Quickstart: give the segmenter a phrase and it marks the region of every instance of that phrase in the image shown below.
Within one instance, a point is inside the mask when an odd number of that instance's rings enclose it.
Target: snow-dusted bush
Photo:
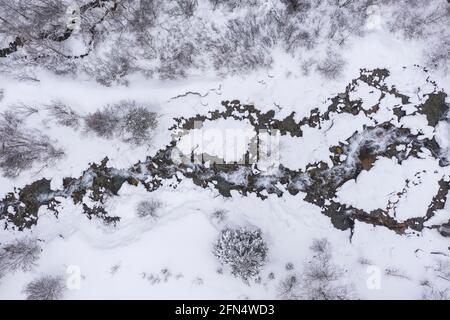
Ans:
[[[286,7],[286,9],[288,13],[296,13],[300,11],[307,10],[311,7],[311,5],[308,1],[298,0],[283,0],[281,1]]]
[[[236,8],[243,7],[252,7],[258,5],[260,2],[260,0],[209,0],[214,10],[219,8],[220,7],[225,7],[229,10],[238,9]]]
[[[350,289],[342,280],[342,272],[341,268],[333,264],[331,260],[332,257],[331,246],[328,240],[324,238],[314,240],[310,248],[313,253],[313,258],[305,266],[302,276],[301,287],[299,291],[299,295],[302,299],[317,300],[341,300],[350,298]]]
[[[154,199],[150,199],[152,200],[145,200],[141,201],[137,204],[136,211],[137,215],[143,218],[147,217],[156,218],[158,217],[157,211],[162,207],[162,202],[158,200]]]
[[[64,19],[69,2],[65,0],[50,0],[22,1],[16,1],[0,0],[0,4],[2,16],[2,20],[8,23],[2,23],[2,32],[14,34],[24,39],[22,41],[33,39],[40,39],[44,42],[44,38],[57,40],[61,37],[65,30]]]
[[[123,117],[123,127],[125,140],[132,142],[136,144],[140,144],[146,140],[150,138],[150,131],[156,128],[157,124],[156,113],[149,111],[146,107],[138,105],[133,101],[126,101],[122,103],[121,108],[124,108],[125,113]]]
[[[233,275],[241,278],[246,281],[256,276],[260,271],[266,260],[268,250],[267,246],[262,237],[261,231],[259,229],[255,230],[250,230],[246,228],[241,228],[237,229],[225,228],[220,234],[218,239],[214,245],[213,249],[213,253],[218,259],[222,263],[229,266]]]
[[[24,66],[43,67],[56,73],[73,73],[84,72],[104,85],[125,84],[127,75],[138,71],[148,77],[177,78],[186,76],[188,70],[201,71],[204,67],[213,68],[220,74],[244,74],[259,67],[268,68],[272,63],[275,44],[297,58],[316,54],[309,51],[327,42],[337,51],[352,36],[363,35],[371,16],[382,16],[380,23],[408,38],[420,38],[433,43],[447,29],[448,19],[446,0],[436,1],[405,0],[397,1],[386,0],[380,1],[364,0],[356,1],[338,0],[334,1],[296,0],[269,1],[263,0],[209,0],[210,6],[195,0],[162,1],[134,0],[110,1],[86,0],[80,5],[79,16],[81,23],[77,37],[86,49],[82,52],[73,52],[73,46],[66,43],[74,38],[70,22],[72,15],[67,11],[73,0],[0,1],[1,17],[6,22],[1,30],[7,40],[4,49],[0,48],[0,54],[12,58],[0,60],[0,68],[5,67],[14,72]],[[325,60],[320,68],[328,74],[332,68]],[[442,52],[435,51],[433,60],[438,59]],[[375,13],[369,10],[369,6],[377,9]],[[203,13],[196,14],[199,5]],[[10,42],[13,48],[7,47]]]
[[[426,65],[431,68],[435,70],[440,70],[445,73],[449,70],[450,60],[450,32],[447,28],[447,30],[443,32],[432,42],[430,44],[424,53],[425,55]]]
[[[401,32],[405,38],[420,38],[427,37],[434,34],[438,35],[441,27],[445,30],[448,23],[448,3],[445,1],[432,1],[410,0],[399,0],[391,3],[392,15],[388,21],[388,26],[391,32]]]
[[[54,142],[47,136],[42,133],[38,130],[29,130],[24,128],[21,120],[14,113],[6,112],[0,116],[0,168],[5,176],[10,177],[16,177],[22,170],[30,168],[36,161],[47,165],[53,161],[61,158],[64,154],[63,150],[54,146]]]
[[[56,123],[62,126],[70,127],[76,129],[79,127],[80,121],[80,115],[74,111],[71,107],[65,104],[60,101],[54,101],[45,107],[48,109],[50,115],[56,120]]]
[[[0,248],[0,277],[8,272],[14,272],[19,269],[25,272],[32,270],[37,264],[40,254],[42,250],[37,241],[38,240],[27,238],[18,239],[11,243],[7,244]]]
[[[124,41],[121,42],[113,44],[113,50],[112,48],[103,56],[99,56],[93,59],[92,63],[87,63],[83,65],[84,71],[94,78],[99,83],[108,87],[112,85],[127,85],[126,76],[134,71],[134,55],[129,52],[128,47],[134,47],[134,44]]]
[[[141,144],[150,138],[151,130],[155,129],[157,122],[157,114],[151,111],[145,106],[137,104],[135,101],[122,101],[116,104],[106,106],[102,109],[90,114],[85,117],[85,121],[87,130],[95,132],[98,136],[106,138],[119,138],[126,142],[137,144]]]
[[[198,1],[196,0],[176,0],[175,3],[175,7],[171,12],[171,14],[176,15],[181,15],[187,18],[192,17],[198,5]]]
[[[331,79],[335,79],[342,74],[346,61],[340,56],[340,54],[334,51],[329,51],[324,59],[317,64],[316,69],[321,75],[327,78]]]
[[[25,286],[24,292],[27,296],[27,300],[58,300],[62,298],[64,294],[65,288],[65,282],[63,278],[58,276],[43,276],[39,278],[32,281]]]
[[[212,57],[215,69],[222,74],[240,74],[245,71],[249,71],[261,68],[267,68],[272,64],[273,58],[270,50],[275,44],[277,35],[273,33],[273,29],[267,17],[259,17],[254,14],[249,14],[243,19],[236,18],[228,21],[224,34],[218,39],[212,40],[210,47],[213,53]]]
[[[116,109],[111,106],[107,106],[102,109],[90,114],[85,117],[85,123],[87,129],[94,132],[99,136],[105,138],[112,138],[118,130],[120,123],[120,116],[117,114]]]

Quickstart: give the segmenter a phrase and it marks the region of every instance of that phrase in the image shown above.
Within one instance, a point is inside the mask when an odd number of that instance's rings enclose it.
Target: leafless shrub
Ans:
[[[283,299],[291,300],[298,299],[298,293],[297,293],[299,285],[299,281],[297,277],[294,275],[290,275],[281,281],[278,287],[278,295]]]
[[[368,259],[364,257],[360,257],[358,260],[358,263],[364,266],[369,266],[374,264]]]
[[[259,1],[260,0],[210,0],[210,4],[211,3],[214,10],[220,7],[225,7],[229,10],[231,10],[235,9],[239,7],[244,7],[248,6],[250,7],[258,5]]]
[[[311,5],[308,1],[298,0],[282,0],[282,3],[285,4],[287,12],[290,13],[297,13],[300,11],[302,11],[310,9]]]
[[[430,41],[430,45],[428,47],[425,51],[425,57],[426,65],[432,69],[436,70],[440,70],[445,73],[450,69],[450,33],[447,28],[445,32],[440,32],[438,37],[434,41]]]
[[[158,200],[154,199],[150,199],[152,200],[145,200],[138,203],[136,208],[136,212],[139,217],[144,218],[149,217],[154,218],[158,218],[158,214],[157,214],[160,208],[162,208],[162,202]]]
[[[262,238],[261,232],[259,229],[251,231],[245,228],[236,229],[226,228],[220,234],[218,239],[214,245],[213,249],[213,253],[218,259],[222,263],[229,266],[233,275],[242,278],[245,282],[258,275],[259,271],[265,263],[268,249]]]
[[[401,32],[403,36],[410,39],[415,38],[421,38],[429,36],[430,32],[435,33],[437,28],[444,26],[448,23],[448,8],[445,2],[440,2],[413,0],[403,0],[394,2],[390,9],[392,10],[392,16],[388,22],[388,26],[391,32]]]
[[[97,57],[92,63],[83,65],[85,71],[90,75],[95,78],[96,81],[101,84],[108,87],[115,84],[122,85],[127,85],[126,76],[133,72],[134,68],[133,62],[134,60],[134,55],[124,48],[128,47],[126,43],[121,43],[114,46],[115,50],[102,57]]]
[[[316,300],[341,300],[348,299],[350,295],[350,290],[348,286],[342,283],[342,270],[337,266],[333,264],[331,260],[332,256],[331,250],[331,246],[327,239],[315,239],[311,247],[311,250],[314,254],[313,259],[306,264],[302,277],[302,285],[300,295],[303,299]]]
[[[213,56],[212,56],[215,69],[220,73],[225,74],[239,74],[243,72],[268,67],[272,64],[273,60],[270,50],[276,42],[276,37],[271,27],[266,19],[258,17],[254,14],[250,14],[243,19],[233,19],[228,22],[226,30],[222,37],[217,40],[212,40],[211,45]]]
[[[212,214],[212,220],[216,223],[220,224],[220,223],[224,222],[227,216],[228,211],[223,209],[217,209],[219,210],[215,210]]]
[[[147,34],[149,28],[153,26],[157,18],[161,11],[163,6],[163,1],[134,0],[129,0],[125,3],[123,5],[125,9],[123,13],[124,17],[127,19],[128,25],[131,31],[137,32],[139,37],[142,37],[143,34]]]
[[[65,290],[65,286],[64,279],[58,276],[43,276],[39,278],[32,281],[25,286],[24,292],[27,296],[27,300],[58,300],[62,298]]]
[[[111,275],[112,275],[116,274],[119,270],[121,266],[120,262],[118,263],[117,263],[111,266],[110,271]]]
[[[180,15],[189,18],[193,16],[196,9],[198,5],[198,1],[196,0],[176,0],[175,2],[175,6],[174,10],[172,10],[171,14],[176,15]]]
[[[303,75],[308,76],[310,73],[313,66],[316,62],[314,59],[307,59],[303,61],[302,60],[300,68],[303,74]]]
[[[423,288],[422,298],[426,300],[450,300],[450,289],[449,285],[450,279],[450,260],[438,259],[436,264],[428,268],[431,269],[433,278],[432,280],[425,280],[420,283]]]
[[[195,66],[195,57],[199,52],[198,48],[195,44],[195,35],[190,34],[180,28],[180,26],[175,26],[166,34],[160,35],[166,37],[171,33],[171,38],[163,40],[164,42],[158,47],[157,56],[159,64],[155,71],[161,79],[171,79],[182,78],[186,76],[186,70],[194,66]]]
[[[85,122],[87,129],[94,132],[99,136],[105,138],[112,138],[119,128],[120,122],[120,116],[116,113],[116,109],[111,106],[107,106],[102,109],[95,112],[85,117]]]
[[[427,300],[450,300],[450,289],[449,287],[445,287],[441,288],[439,287],[434,283],[427,280],[421,282],[421,286],[423,287],[422,299]]]
[[[326,58],[319,62],[317,66],[316,65],[316,69],[323,77],[331,79],[335,79],[342,74],[345,64],[345,60],[337,53],[330,50],[327,54]]]
[[[294,264],[292,262],[288,262],[287,264],[286,262],[285,269],[288,271],[290,271],[294,269]]]
[[[44,38],[55,39],[63,33],[65,29],[64,21],[67,4],[60,0],[39,0],[31,2],[22,0],[16,1],[0,0],[0,5],[2,9],[2,17],[6,23],[2,24],[2,31],[7,31],[17,35],[25,39],[39,39]]]
[[[31,106],[31,105],[20,102],[20,103],[15,104],[9,108],[8,112],[12,115],[13,115],[17,118],[23,120],[34,114],[39,112],[39,110],[35,107]]]
[[[450,282],[450,261],[448,260],[439,260],[434,270],[437,275],[439,278]]]
[[[22,127],[22,120],[18,119],[14,114],[7,112],[1,115],[0,122],[0,167],[3,171],[4,175],[8,177],[15,177],[23,170],[28,168],[36,162],[48,164],[62,157],[65,153],[60,149],[55,147],[53,141],[47,136],[36,130],[28,130]]]
[[[53,101],[52,103],[46,106],[46,108],[51,116],[56,120],[56,123],[62,126],[69,127],[76,129],[79,127],[80,121],[80,115],[77,113],[69,106],[65,104],[60,101]]]
[[[157,124],[156,113],[149,111],[146,107],[138,105],[133,101],[124,101],[121,106],[123,108],[126,110],[123,119],[123,123],[124,139],[135,144],[140,144],[146,140],[150,138],[150,131],[156,128]]]
[[[400,278],[405,279],[410,279],[404,272],[398,269],[393,267],[389,267],[384,270],[385,275],[388,276]]]
[[[137,104],[135,101],[122,101],[116,104],[106,106],[102,109],[95,112],[85,117],[85,121],[87,130],[95,132],[98,136],[106,138],[119,138],[126,142],[137,144],[141,144],[150,138],[151,130],[155,129],[157,125],[157,117],[156,113],[152,112],[145,106]]]
[[[25,272],[32,270],[36,266],[41,252],[41,248],[36,240],[28,238],[24,238],[22,239],[18,239],[11,243],[4,246],[0,248],[0,277],[8,272],[14,272],[19,269]]]

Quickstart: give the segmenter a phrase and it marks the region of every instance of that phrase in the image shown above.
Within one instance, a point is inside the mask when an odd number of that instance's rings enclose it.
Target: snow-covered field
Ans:
[[[131,31],[102,33],[94,46],[86,41],[88,30],[81,5],[81,31],[51,48],[52,42],[35,45],[30,39],[17,51],[0,58],[0,224],[0,299],[30,299],[30,284],[54,280],[61,293],[56,298],[77,299],[449,299],[450,295],[450,165],[450,124],[448,115],[450,84],[448,57],[441,59],[437,68],[430,67],[425,56],[434,46],[448,55],[448,41],[440,45],[439,34],[447,32],[449,6],[446,1],[432,1],[422,9],[420,3],[407,8],[385,1],[375,1],[375,7],[354,5],[361,14],[361,32],[355,32],[353,23],[343,35],[344,45],[318,34],[315,48],[299,47],[293,52],[280,42],[259,50],[272,62],[247,69],[224,60],[217,62],[205,52],[195,55],[191,66],[171,65],[182,76],[162,77],[163,58],[176,60],[174,45],[181,39],[203,39],[202,32],[223,28],[233,19],[242,20],[253,11],[267,15],[274,10],[283,11],[288,2],[257,1],[232,7],[217,1],[198,1],[180,34],[167,34],[166,25],[177,25],[179,17],[169,4],[150,27],[149,38],[161,40],[155,48],[158,58],[149,58],[148,47],[133,47],[142,40]],[[438,9],[443,13],[438,23],[424,22],[424,36],[408,37],[392,29],[391,24],[397,10],[407,17],[422,14],[425,21]],[[123,51],[133,51],[132,67],[106,84],[99,69],[102,59],[125,56]],[[225,229],[257,234],[255,242],[238,242],[231,258],[217,250],[222,238]],[[7,1],[0,1],[0,47],[7,47],[18,34],[2,19],[8,12]],[[346,11],[347,1],[327,1],[308,9],[304,23],[319,23],[313,17],[336,7]],[[130,100],[148,112],[136,118],[146,135],[128,130]],[[100,110],[107,110],[106,123],[117,123],[109,133],[100,134],[93,115]],[[84,60],[65,62],[54,50],[76,55],[92,47],[92,53]],[[329,57],[343,60],[342,65],[322,73],[324,54],[334,48]],[[259,51],[239,42],[225,55],[243,55],[241,49]],[[92,10],[114,10],[110,2],[132,7],[129,1],[110,1]],[[29,157],[31,160],[8,171],[8,163]],[[148,127],[141,121],[148,115],[155,116],[155,124]],[[50,56],[40,63],[28,61],[41,53]],[[59,156],[45,158],[52,148],[63,151]],[[63,116],[51,106],[65,105]],[[169,40],[175,43],[166,48],[161,44]],[[13,154],[16,149],[25,148],[23,154]],[[244,59],[243,66],[250,64],[253,58]],[[109,29],[101,24],[92,30]],[[76,71],[56,72],[67,67]],[[107,157],[106,167],[98,165]],[[246,268],[255,272],[243,275]]]

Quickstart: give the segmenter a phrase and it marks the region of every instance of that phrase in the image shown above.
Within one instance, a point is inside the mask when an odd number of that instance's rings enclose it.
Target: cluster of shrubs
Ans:
[[[64,151],[56,145],[54,141],[37,129],[32,130],[25,127],[23,119],[19,117],[17,113],[11,112],[6,112],[0,115],[0,167],[5,177],[15,177],[23,170],[27,169],[36,162],[43,163],[47,165],[60,158],[64,155]]]
[[[157,114],[144,104],[139,104],[134,101],[121,101],[115,104],[109,105],[92,113],[82,116],[70,107],[59,101],[54,101],[44,107],[58,125],[70,127],[76,130],[83,125],[86,132],[92,132],[100,137],[109,139],[116,138],[128,143],[135,145],[147,144],[151,138],[152,132],[157,127]],[[0,169],[5,177],[16,177],[22,171],[31,167],[37,163],[46,167],[64,156],[64,150],[52,139],[38,129],[27,129],[25,119],[30,115],[40,111],[27,105],[18,105],[12,107],[7,111],[0,114]]]
[[[139,104],[135,101],[129,100],[124,100],[117,103],[108,105],[98,110],[83,117],[67,105],[59,101],[54,101],[46,107],[50,115],[55,120],[57,124],[78,129],[82,120],[84,120],[85,130],[92,132],[101,137],[109,139],[115,138],[119,138],[126,142],[140,145],[150,138],[152,130],[156,128],[157,124],[157,113],[150,111],[149,107],[143,104]]]
[[[331,300],[341,300],[350,298],[351,288],[343,279],[343,272],[340,267],[332,263],[332,258],[331,245],[327,239],[315,239],[310,247],[312,254],[312,259],[306,263],[302,272],[300,275],[294,273],[294,263],[287,263],[285,268],[289,273],[287,277],[280,281],[278,290],[281,298],[288,299]],[[228,227],[222,230],[213,246],[213,253],[220,263],[228,267],[233,275],[247,282],[258,279],[258,275],[266,262],[268,251],[267,245],[264,241],[262,235],[261,230],[257,229],[251,230],[247,228],[232,228]]]
[[[85,118],[86,129],[95,133],[100,137],[109,138],[119,138],[126,142],[139,145],[150,139],[152,130],[156,128],[157,122],[157,114],[149,110],[148,107],[138,104],[134,101],[123,101],[116,104],[106,106],[102,109],[88,115]]]
[[[279,283],[279,294],[281,298],[286,299],[326,300],[342,300],[351,298],[351,285],[348,284],[343,277],[343,270],[332,262],[332,256],[331,245],[327,239],[315,239],[310,247],[312,254],[312,259],[306,263],[301,274],[290,274]],[[288,271],[294,268],[286,268]]]
[[[343,279],[343,272],[340,267],[332,263],[332,258],[331,245],[327,239],[315,239],[310,247],[312,254],[312,259],[306,263],[302,272],[300,275],[293,273],[294,267],[294,263],[287,263],[285,269],[290,273],[285,279],[281,280],[278,288],[280,297],[284,299],[334,300],[341,300],[350,298],[351,288]],[[256,280],[259,273],[266,262],[268,250],[267,244],[263,240],[261,230],[257,229],[251,230],[247,228],[232,228],[228,227],[223,229],[213,246],[213,253],[220,263],[228,267],[233,275],[247,282],[252,279]]]
[[[322,0],[284,0],[280,1],[254,0],[183,0],[170,1],[125,0],[118,6],[114,6],[107,0],[101,8],[85,5],[80,9],[82,22],[79,36],[87,43],[93,43],[99,50],[86,49],[83,59],[74,59],[64,42],[66,34],[62,24],[56,25],[52,22],[65,20],[66,5],[60,1],[37,0],[29,3],[21,1],[4,6],[2,14],[5,20],[14,22],[5,26],[4,33],[12,37],[20,36],[21,43],[26,49],[26,54],[19,50],[3,63],[0,59],[0,68],[15,70],[24,65],[39,65],[58,73],[71,73],[84,72],[102,84],[108,86],[115,83],[126,84],[126,76],[137,71],[147,76],[168,79],[184,77],[191,71],[213,70],[222,75],[233,73],[244,74],[250,70],[269,67],[273,60],[273,49],[280,48],[300,61],[299,66],[313,63],[317,71],[331,78],[335,78],[342,68],[343,64],[340,52],[349,38],[362,35],[367,31],[366,25],[373,14],[383,13],[383,22],[391,32],[401,34],[406,38],[424,39],[430,44],[426,50],[426,61],[429,67],[440,68],[448,65],[448,17],[445,0],[435,1],[403,0],[399,1],[381,0],[375,3],[371,0],[354,1]],[[212,17],[222,10],[229,19],[205,19],[205,10]],[[327,51],[335,53],[331,55],[323,55]],[[231,10],[237,14],[227,15]]]
[[[9,273],[13,273],[17,271],[29,272],[33,270],[37,265],[42,249],[37,239],[24,237],[24,238],[17,239],[0,247],[0,278]],[[65,282],[63,277],[58,276],[44,275],[33,280],[26,285],[23,291],[25,293],[28,300],[56,300],[62,298],[65,288]]]

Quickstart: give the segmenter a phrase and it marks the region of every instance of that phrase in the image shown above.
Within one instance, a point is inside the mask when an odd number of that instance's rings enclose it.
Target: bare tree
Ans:
[[[67,105],[59,101],[53,101],[52,103],[46,106],[46,107],[50,114],[56,121],[56,123],[62,126],[70,127],[74,129],[78,128],[80,124],[80,115]]]
[[[57,276],[50,276],[46,275],[48,276],[43,276],[28,283],[24,289],[24,292],[27,296],[27,300],[58,300],[62,298],[64,294],[65,288],[64,278]]]
[[[1,115],[0,122],[0,167],[3,171],[4,175],[8,177],[15,177],[23,170],[28,168],[36,162],[47,164],[62,157],[64,154],[63,150],[54,146],[54,142],[47,136],[36,130],[29,130],[22,127],[22,120],[17,117],[14,113],[7,112]]]
[[[11,243],[7,244],[0,248],[0,277],[8,272],[14,272],[19,269],[25,272],[32,270],[37,264],[40,254],[42,250],[38,243],[36,239],[26,238],[18,239]]]

